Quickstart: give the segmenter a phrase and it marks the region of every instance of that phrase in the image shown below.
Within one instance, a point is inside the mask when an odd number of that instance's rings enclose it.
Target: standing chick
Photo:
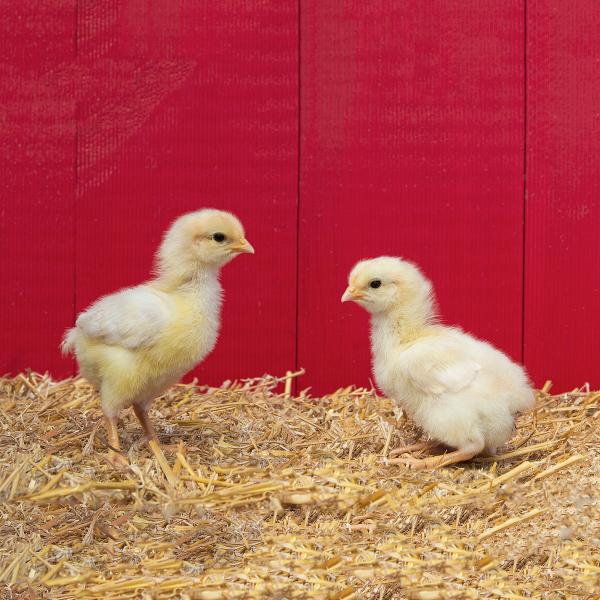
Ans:
[[[390,397],[403,406],[406,412],[434,443],[422,443],[404,448],[399,452],[414,450],[441,443],[456,450],[447,454],[419,460],[411,458],[405,461],[414,468],[434,468],[470,459],[484,451],[492,454],[513,435],[515,413],[533,408],[534,395],[523,369],[494,347],[465,333],[461,329],[437,324],[431,283],[414,264],[394,257],[380,257],[356,263],[349,276],[349,286],[342,297],[342,302],[353,300],[371,313],[371,332],[373,371],[377,384]]]
[[[131,405],[149,440],[156,441],[156,436],[147,414],[151,402],[207,356],[214,347],[218,337],[222,291],[219,281],[219,269],[241,252],[254,253],[253,247],[246,241],[240,221],[230,213],[212,209],[204,209],[179,217],[167,231],[156,255],[156,277],[141,285],[125,289],[100,299],[78,316],[75,327],[66,331],[62,346],[63,353],[75,352],[81,372],[100,392],[110,447],[108,459],[115,466],[127,465],[127,460],[118,452],[120,448],[117,424],[120,411]]]

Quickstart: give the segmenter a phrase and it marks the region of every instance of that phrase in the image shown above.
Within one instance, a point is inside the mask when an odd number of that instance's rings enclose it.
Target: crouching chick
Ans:
[[[419,460],[414,458],[400,459],[414,468],[435,468],[466,460],[483,453],[494,454],[497,448],[507,442],[513,434],[515,414],[534,407],[535,397],[523,368],[510,360],[506,355],[486,342],[467,334],[458,328],[438,325],[431,283],[413,263],[394,257],[381,257],[359,262],[349,274],[349,286],[342,297],[342,302],[352,300],[370,312],[373,371],[377,384],[385,393],[403,407],[408,416],[433,440],[399,449],[400,453],[442,444],[456,450],[449,453]]]

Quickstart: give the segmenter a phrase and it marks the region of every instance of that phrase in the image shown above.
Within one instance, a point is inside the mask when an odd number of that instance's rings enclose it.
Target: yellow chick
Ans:
[[[124,466],[128,462],[121,453],[117,425],[120,411],[131,405],[148,439],[156,441],[156,435],[147,414],[151,402],[207,356],[215,346],[219,332],[222,291],[219,279],[220,268],[240,253],[254,253],[253,247],[246,241],[242,224],[235,216],[227,212],[211,209],[204,209],[178,217],[166,233],[156,255],[156,277],[138,286],[125,289],[103,297],[78,316],[75,327],[66,331],[62,346],[63,353],[75,352],[81,373],[100,392],[110,448],[108,459],[114,466]]]
[[[396,454],[442,444],[455,450],[448,453],[419,460],[412,457],[393,462],[404,462],[414,468],[435,468],[469,459],[481,453],[495,454],[497,448],[509,440],[514,430],[515,413],[534,407],[535,398],[524,369],[488,343],[465,333],[461,329],[438,324],[431,283],[414,264],[396,257],[380,257],[356,263],[349,276],[349,286],[342,297],[342,302],[353,300],[371,313],[371,333],[373,372],[377,383],[384,393],[395,400],[432,441],[401,448]]]

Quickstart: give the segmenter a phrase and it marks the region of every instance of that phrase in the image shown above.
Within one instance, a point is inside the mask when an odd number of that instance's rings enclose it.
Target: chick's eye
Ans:
[[[379,288],[382,284],[381,280],[377,279],[374,279],[376,280],[372,280],[369,284],[369,287],[375,289]]]
[[[213,240],[219,243],[223,243],[226,239],[226,238],[225,234],[221,233],[215,233],[213,236]]]

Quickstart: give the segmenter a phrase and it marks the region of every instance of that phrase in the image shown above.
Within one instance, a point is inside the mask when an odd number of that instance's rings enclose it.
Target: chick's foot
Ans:
[[[466,461],[472,458],[480,453],[482,449],[482,445],[476,444],[475,445],[437,456],[433,456],[422,459],[417,459],[413,457],[405,457],[404,462],[406,466],[413,470],[434,469]]]
[[[400,455],[417,451],[427,451],[435,449],[435,448],[440,445],[436,442],[430,441],[423,441],[408,445],[407,445],[394,449],[390,452],[390,457],[400,456]]]
[[[110,450],[106,458],[109,463],[117,470],[123,470],[129,468],[130,465],[128,459],[123,455],[117,452]]]

